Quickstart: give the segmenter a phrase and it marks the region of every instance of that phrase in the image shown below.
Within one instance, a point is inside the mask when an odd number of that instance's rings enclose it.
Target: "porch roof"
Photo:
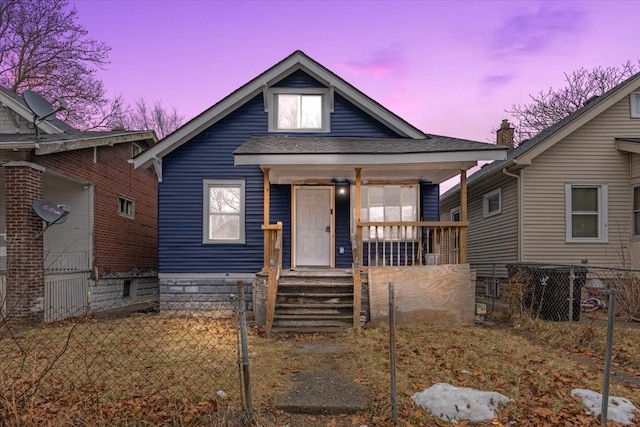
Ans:
[[[420,180],[440,183],[476,165],[478,160],[502,160],[506,158],[506,147],[442,136],[430,135],[423,139],[393,138],[313,137],[282,135],[254,136],[233,152],[235,165],[260,165],[263,169],[270,168],[270,182],[275,183],[290,183],[329,180],[338,181],[355,179],[355,167],[362,168],[362,177],[364,181],[411,181]]]

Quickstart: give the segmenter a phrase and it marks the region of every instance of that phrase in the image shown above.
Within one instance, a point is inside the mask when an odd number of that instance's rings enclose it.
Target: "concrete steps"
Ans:
[[[342,270],[307,270],[291,272],[283,272],[279,281],[272,333],[302,333],[335,332],[342,331],[353,326],[353,278],[350,272]]]

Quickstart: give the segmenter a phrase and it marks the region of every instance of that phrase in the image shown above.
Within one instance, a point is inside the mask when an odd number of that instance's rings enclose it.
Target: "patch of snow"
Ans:
[[[220,398],[224,399],[227,395],[227,393],[226,392],[222,390],[218,390],[216,393]]]
[[[460,388],[444,383],[437,383],[421,392],[415,393],[412,397],[415,403],[428,411],[433,415],[445,421],[449,421],[456,424],[461,420],[478,421],[489,420],[495,418],[495,410],[499,404],[513,402],[514,400],[496,392],[491,392],[481,391],[469,388]]]
[[[633,425],[634,412],[638,410],[628,399],[610,396],[608,402],[607,419],[613,421],[626,425]],[[593,414],[597,416],[601,415],[602,401],[602,394],[586,389],[574,389],[571,393],[572,396],[576,396],[581,398],[584,404],[588,409],[587,413]]]

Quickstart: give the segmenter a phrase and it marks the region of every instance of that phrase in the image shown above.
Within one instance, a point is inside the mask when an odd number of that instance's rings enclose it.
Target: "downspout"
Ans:
[[[523,222],[521,217],[522,205],[522,182],[520,174],[515,174],[508,172],[506,167],[502,169],[504,175],[517,179],[517,216],[516,214],[517,222],[517,261],[518,263],[522,262],[521,253],[522,255],[522,234]]]

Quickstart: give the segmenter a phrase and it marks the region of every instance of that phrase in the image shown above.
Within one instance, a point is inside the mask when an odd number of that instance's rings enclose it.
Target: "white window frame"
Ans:
[[[314,133],[319,133],[330,132],[330,117],[332,102],[332,92],[327,88],[283,88],[275,87],[269,89],[268,103],[269,125],[269,132]],[[277,96],[281,94],[298,95],[318,95],[322,96],[322,105],[321,118],[322,124],[320,128],[281,129],[277,125],[278,119]]]
[[[458,206],[453,208],[450,210],[450,221],[461,221],[461,208],[462,207]],[[458,220],[453,219],[456,214],[460,217],[459,218]]]
[[[394,184],[382,184],[378,185],[374,184],[370,185],[362,185],[362,187],[400,187],[401,190],[404,187],[409,187],[414,191],[415,197],[415,218],[407,221],[393,221],[398,223],[407,222],[413,222],[418,221],[420,214],[420,196],[419,192],[420,186],[417,184],[404,185]],[[400,236],[393,236],[385,231],[384,236],[379,236],[379,240],[394,241],[415,241],[418,236],[405,236],[401,239]],[[352,186],[351,192],[352,220],[352,235],[354,234],[355,228],[356,195],[355,186]],[[363,241],[375,240],[375,230],[370,229],[369,233],[363,232]],[[369,205],[365,206],[363,202],[361,205],[361,209],[369,209]],[[365,222],[375,222],[368,218]],[[387,206],[383,206],[384,209]]]
[[[631,117],[634,118],[640,118],[640,111],[638,111],[638,107],[640,102],[640,93],[636,92],[630,94],[630,101]]]
[[[631,207],[632,213],[632,234],[634,238],[636,238],[640,237],[640,229],[636,231],[636,215],[640,215],[640,209],[636,210],[635,207],[635,192],[636,188],[640,188],[640,184],[633,184],[632,187],[632,194],[631,192],[632,203]]]
[[[491,191],[483,195],[483,218],[491,217],[500,214],[502,206],[501,188],[496,189]],[[498,209],[493,211],[489,211],[489,200],[496,195],[498,196]]]
[[[203,182],[203,244],[244,244],[246,237],[245,227],[246,223],[245,216],[246,207],[245,192],[245,180],[240,180],[205,179]],[[211,239],[209,231],[210,218],[209,209],[210,211],[209,200],[209,191],[211,187],[236,188],[240,188],[240,210],[238,214],[239,218],[239,235],[237,239]]]
[[[608,184],[565,184],[565,207],[566,243],[608,243]],[[598,236],[594,238],[592,237],[573,237],[572,228],[572,216],[575,214],[580,214],[580,212],[573,212],[572,207],[572,188],[597,188],[598,211],[596,213],[598,216]],[[593,215],[593,212],[585,212],[583,213]]]
[[[129,197],[118,195],[118,214],[121,216],[132,219],[135,219],[135,200]],[[128,212],[128,209],[126,209],[126,205],[131,207],[131,212]],[[122,209],[124,202],[125,210]]]

